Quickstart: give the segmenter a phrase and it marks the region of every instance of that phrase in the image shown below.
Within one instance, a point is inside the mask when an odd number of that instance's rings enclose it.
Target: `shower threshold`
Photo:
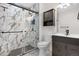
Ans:
[[[34,50],[39,49],[35,47],[33,47],[30,45],[26,46],[21,48],[15,49],[10,52],[8,56],[22,56],[33,51]]]

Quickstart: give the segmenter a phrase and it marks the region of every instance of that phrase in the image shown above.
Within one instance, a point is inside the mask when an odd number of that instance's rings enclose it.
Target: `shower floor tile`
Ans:
[[[35,49],[37,50],[33,50],[33,51],[28,53],[22,56],[39,56],[39,49]]]

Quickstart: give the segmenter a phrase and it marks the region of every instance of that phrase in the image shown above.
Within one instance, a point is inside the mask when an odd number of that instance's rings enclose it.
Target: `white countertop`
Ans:
[[[52,34],[58,36],[68,37],[75,38],[79,38],[79,34],[71,34],[67,35],[60,33],[55,33],[57,34]]]

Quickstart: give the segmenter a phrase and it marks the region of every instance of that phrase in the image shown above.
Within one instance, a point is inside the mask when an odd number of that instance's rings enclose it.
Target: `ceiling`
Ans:
[[[30,8],[34,6],[33,5],[36,3],[15,3],[15,4],[26,8]]]

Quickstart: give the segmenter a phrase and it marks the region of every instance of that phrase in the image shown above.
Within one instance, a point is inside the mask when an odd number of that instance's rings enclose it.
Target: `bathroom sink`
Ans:
[[[75,38],[79,38],[79,34],[70,34],[66,36],[66,35],[61,33],[57,33],[52,35],[61,36],[68,37]]]
[[[67,36],[65,34],[61,33],[57,33],[52,35],[63,36]]]
[[[68,37],[77,38],[79,38],[79,34],[72,34],[68,35]]]

